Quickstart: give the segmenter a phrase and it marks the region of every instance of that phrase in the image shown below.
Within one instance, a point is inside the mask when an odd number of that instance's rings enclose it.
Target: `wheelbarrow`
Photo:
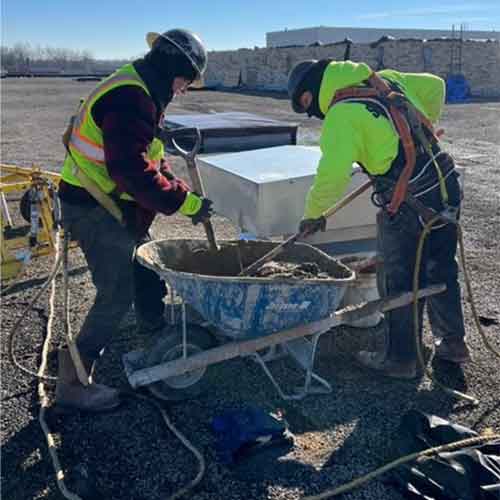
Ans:
[[[134,389],[146,385],[156,395],[164,399],[181,399],[195,395],[208,366],[237,357],[250,356],[260,365],[282,398],[287,399],[300,399],[308,394],[329,393],[333,387],[313,370],[319,338],[334,327],[379,311],[383,312],[409,304],[414,299],[411,292],[396,297],[381,299],[336,310],[348,287],[356,278],[355,271],[316,248],[306,244],[294,244],[274,260],[295,263],[314,262],[331,277],[325,278],[299,279],[275,277],[237,277],[240,271],[280,244],[267,241],[219,241],[219,252],[210,252],[207,240],[155,240],[143,245],[136,252],[140,263],[157,273],[181,299],[183,312],[179,327],[165,331],[150,350],[130,352],[123,357],[125,369],[130,384]],[[304,372],[304,381],[300,388],[287,393],[272,373],[269,363],[278,356],[289,355]],[[188,324],[186,317],[186,304],[205,320],[203,326]],[[420,298],[444,291],[445,285],[436,285],[419,291]],[[214,347],[214,336],[220,345]]]

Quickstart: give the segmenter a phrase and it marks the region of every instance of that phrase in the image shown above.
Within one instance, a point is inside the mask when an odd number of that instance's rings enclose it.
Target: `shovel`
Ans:
[[[170,130],[162,132],[162,139],[170,141],[175,151],[185,160],[193,189],[200,196],[204,197],[205,195],[203,186],[196,162],[196,156],[200,149],[202,141],[202,137],[199,128],[182,128],[178,129]],[[211,251],[219,251],[217,244],[213,227],[210,218],[202,222],[204,227]],[[175,141],[180,137],[187,137],[192,138],[193,134],[195,137],[195,143],[190,151],[184,149]]]
[[[251,274],[261,267],[264,263],[268,262],[284,251],[288,247],[293,244],[298,240],[311,234],[312,233],[297,233],[292,236],[253,263],[242,270],[239,274],[239,276],[243,276]],[[369,180],[345,196],[338,202],[330,208],[325,211],[322,215],[325,219],[327,219],[339,211],[348,204],[367,190],[371,185],[373,181]]]

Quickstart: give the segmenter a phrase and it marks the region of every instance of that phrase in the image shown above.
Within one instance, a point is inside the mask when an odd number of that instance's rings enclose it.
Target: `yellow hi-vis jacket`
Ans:
[[[84,187],[74,172],[75,160],[79,168],[106,194],[116,192],[116,184],[109,175],[105,162],[102,131],[96,124],[92,116],[92,108],[100,98],[117,87],[128,85],[135,85],[140,87],[150,96],[149,91],[132,64],[126,64],[100,83],[89,96],[80,106],[74,121],[68,145],[71,155],[66,155],[61,174],[64,181],[75,186]],[[160,161],[164,156],[164,145],[157,137],[150,143],[144,159],[159,167]],[[127,200],[133,200],[132,196],[127,193],[120,193],[120,199]]]

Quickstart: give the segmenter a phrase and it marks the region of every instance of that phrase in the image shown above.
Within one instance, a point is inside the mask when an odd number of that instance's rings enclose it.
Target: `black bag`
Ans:
[[[411,499],[440,500],[500,500],[500,440],[485,444],[464,448],[450,452],[444,452],[422,462],[409,462],[393,470],[389,475],[389,482],[402,492],[405,497]],[[477,436],[477,433],[461,425],[453,424],[442,418],[413,410],[406,413],[401,419],[397,438],[392,445],[395,457],[409,454],[433,447]]]

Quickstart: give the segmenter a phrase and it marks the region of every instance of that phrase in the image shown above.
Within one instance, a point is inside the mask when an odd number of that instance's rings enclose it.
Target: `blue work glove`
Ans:
[[[210,199],[202,197],[195,193],[190,192],[186,196],[186,198],[179,210],[183,215],[190,217],[194,225],[207,220],[213,215],[212,201]]]
[[[299,233],[305,235],[315,234],[318,230],[324,232],[326,229],[327,220],[323,215],[318,218],[314,219],[304,219],[300,222],[299,227]]]

